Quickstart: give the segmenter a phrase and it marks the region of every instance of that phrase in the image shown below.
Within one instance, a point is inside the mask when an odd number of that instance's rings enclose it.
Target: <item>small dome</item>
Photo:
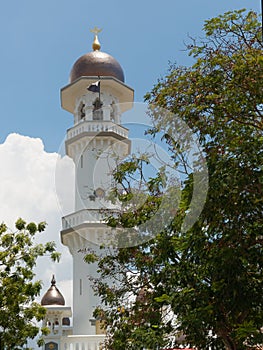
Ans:
[[[122,68],[116,59],[107,53],[96,50],[83,55],[74,64],[70,74],[70,83],[72,83],[79,78],[83,76],[110,76],[115,78],[123,82],[124,82],[124,74]]]
[[[41,305],[45,306],[46,305],[65,305],[65,300],[63,296],[60,292],[56,286],[56,281],[54,275],[53,275],[51,283],[51,286],[47,291],[42,298],[41,303]]]

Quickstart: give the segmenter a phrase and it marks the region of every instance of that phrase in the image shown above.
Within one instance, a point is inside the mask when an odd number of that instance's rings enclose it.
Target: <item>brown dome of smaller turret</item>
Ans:
[[[56,281],[54,275],[53,276],[51,282],[51,286],[47,291],[42,298],[41,303],[41,305],[45,306],[48,305],[65,305],[65,300],[63,296],[59,290],[56,286]]]

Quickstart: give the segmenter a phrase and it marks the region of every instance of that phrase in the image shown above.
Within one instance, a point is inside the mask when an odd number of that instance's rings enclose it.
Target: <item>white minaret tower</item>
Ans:
[[[112,185],[112,171],[115,167],[116,157],[121,159],[130,153],[130,142],[128,138],[128,130],[120,124],[121,114],[132,107],[134,91],[124,83],[124,75],[120,64],[110,55],[100,51],[100,46],[97,35],[101,31],[96,27],[92,32],[94,33],[93,51],[82,56],[75,62],[70,75],[70,84],[61,89],[61,97],[62,107],[74,115],[74,125],[67,131],[66,148],[66,154],[73,159],[75,166],[75,212],[62,218],[62,226],[61,237],[62,243],[68,247],[73,258],[73,335],[92,335],[99,331],[93,319],[93,310],[100,302],[94,295],[89,277],[96,277],[96,264],[87,264],[83,260],[86,251],[90,249],[98,251],[98,246],[107,236],[110,241],[112,231],[103,222],[103,213],[100,209],[109,210],[114,208],[106,198]]]

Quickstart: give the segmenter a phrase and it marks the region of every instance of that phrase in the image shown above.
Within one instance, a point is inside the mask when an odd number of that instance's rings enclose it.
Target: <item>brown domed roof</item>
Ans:
[[[70,74],[70,83],[72,83],[79,78],[83,76],[110,76],[115,78],[124,83],[124,74],[122,68],[116,59],[110,55],[104,52],[98,51],[100,50],[96,50],[83,55],[74,64]]]
[[[53,275],[51,283],[51,286],[47,291],[42,298],[41,303],[41,305],[65,305],[65,300],[63,296],[60,292],[56,286],[56,281],[54,275]]]

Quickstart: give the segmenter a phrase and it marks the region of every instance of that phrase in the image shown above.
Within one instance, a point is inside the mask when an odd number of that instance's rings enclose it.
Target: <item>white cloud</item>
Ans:
[[[46,231],[40,235],[38,240],[42,242],[55,241],[58,249],[62,254],[61,262],[57,264],[52,263],[48,258],[40,258],[36,270],[37,278],[43,280],[43,285],[42,296],[49,287],[52,274],[55,274],[58,287],[66,299],[66,304],[71,305],[72,298],[71,294],[72,264],[71,256],[67,248],[60,244],[61,217],[73,209],[73,196],[74,182],[73,173],[74,173],[72,161],[67,157],[62,157],[56,153],[47,153],[44,149],[42,141],[37,138],[33,138],[16,134],[10,134],[2,145],[0,143],[0,162],[1,166],[0,177],[0,222],[4,222],[13,230],[16,219],[20,216],[27,221],[36,221],[34,222],[46,221],[48,224]],[[56,183],[59,184],[59,189],[56,188]]]

